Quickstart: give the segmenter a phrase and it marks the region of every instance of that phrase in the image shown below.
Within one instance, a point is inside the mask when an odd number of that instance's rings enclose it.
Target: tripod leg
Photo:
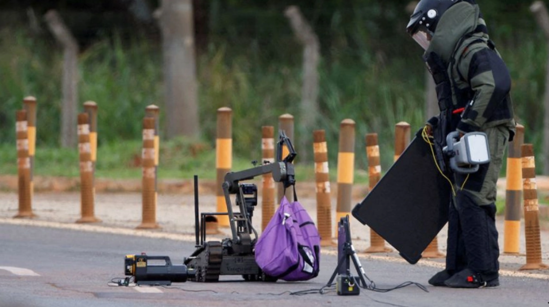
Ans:
[[[362,282],[362,286],[363,288],[367,288],[367,284],[365,278],[366,275],[364,270],[360,262],[353,246],[351,244],[351,248],[352,252],[351,253],[351,257],[355,266],[355,270],[356,269],[359,276],[360,281]]]
[[[338,264],[335,269],[327,284],[326,285],[327,287],[331,286],[334,280],[338,273],[340,268],[345,264],[343,263],[348,263],[348,259],[344,259],[349,257],[348,256],[347,254],[338,261]]]

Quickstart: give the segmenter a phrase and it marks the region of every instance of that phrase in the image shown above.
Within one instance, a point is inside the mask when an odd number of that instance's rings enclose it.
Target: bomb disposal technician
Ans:
[[[407,26],[407,31],[425,51],[423,57],[435,81],[440,113],[428,121],[426,129],[436,142],[444,146],[447,134],[457,130],[460,136],[467,133],[478,131],[486,133],[490,152],[490,163],[480,165],[479,171],[469,175],[456,173],[452,176],[455,194],[450,204],[449,215],[446,268],[432,277],[429,281],[430,285],[459,288],[499,287],[499,257],[498,234],[495,225],[496,201],[496,184],[498,179],[507,142],[512,140],[515,130],[515,124],[510,96],[511,78],[507,68],[489,37],[487,27],[477,4],[472,0],[421,0],[417,5]]]

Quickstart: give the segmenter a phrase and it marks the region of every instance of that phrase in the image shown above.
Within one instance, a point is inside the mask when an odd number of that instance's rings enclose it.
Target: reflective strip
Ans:
[[[328,143],[324,142],[313,143],[314,148],[314,152],[317,153],[326,153],[327,151],[327,144]]]
[[[338,157],[338,175],[337,179],[338,183],[345,183],[352,184],[354,179],[354,153],[344,152],[339,152]]]
[[[323,162],[319,163],[315,163],[315,173],[328,173],[329,171],[328,162]]]
[[[23,132],[28,130],[28,126],[27,121],[19,121],[17,122],[16,123],[16,132]]]
[[[232,139],[216,139],[216,168],[231,169],[232,165]]]
[[[523,189],[526,190],[536,190],[537,188],[536,180],[535,178],[531,178],[529,179],[524,179],[523,184]]]
[[[85,162],[80,162],[80,171],[83,172],[92,172],[93,168],[92,166],[92,162],[91,161],[87,161]]]
[[[518,191],[522,190],[522,170],[521,159],[515,158],[507,158],[507,173],[506,190],[514,190]]]
[[[520,221],[512,221],[506,220],[504,224],[504,253],[519,253],[520,233],[520,228],[521,224]]]
[[[221,212],[223,213],[227,212],[227,207],[225,201],[225,197],[223,196],[216,196],[216,204],[217,212]],[[229,219],[227,215],[217,215],[216,217],[218,221],[218,225],[223,227],[228,226],[229,226]]]
[[[142,170],[142,174],[143,178],[155,178],[156,170],[156,168],[154,167],[144,167]]]
[[[21,139],[16,141],[17,151],[24,150],[28,150],[29,148],[29,143],[28,139]]]
[[[30,158],[28,157],[24,158],[18,158],[17,160],[18,164],[18,168],[23,169],[30,169]]]
[[[317,193],[331,193],[331,189],[330,182],[328,181],[324,182],[316,182],[315,191]]]
[[[91,153],[91,147],[90,143],[78,143],[79,153],[83,154],[87,153]]]
[[[30,156],[34,156],[35,152],[36,134],[36,127],[32,126],[29,126],[28,129],[29,150],[29,154]]]
[[[142,151],[142,159],[155,159],[155,149],[153,148],[143,148]]]
[[[528,156],[530,157],[522,157],[522,168],[535,168],[535,158],[532,156]]]
[[[159,137],[157,134],[154,139],[154,145],[155,153],[159,153]],[[159,154],[156,154],[155,157],[155,165],[157,166],[159,162]]]
[[[274,149],[274,139],[272,138],[262,138],[262,150],[270,150]]]
[[[538,199],[531,199],[529,200],[524,200],[524,210],[528,212],[537,211],[539,211]]]
[[[153,129],[143,129],[143,140],[154,140],[155,136],[155,130]]]
[[[367,146],[366,149],[368,158],[369,157],[379,157],[380,155],[379,147],[378,145],[374,145],[372,146]]]
[[[370,176],[377,175],[381,173],[381,166],[379,165],[371,167],[368,168],[369,172],[369,174]]]
[[[90,133],[89,126],[89,124],[80,124],[82,125],[78,125],[78,135],[85,135]]]
[[[97,151],[97,133],[95,132],[90,132],[90,145],[92,150],[91,153],[91,159],[94,163],[96,161]]]

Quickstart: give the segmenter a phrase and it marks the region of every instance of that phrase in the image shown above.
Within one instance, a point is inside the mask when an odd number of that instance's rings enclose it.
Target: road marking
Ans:
[[[13,274],[21,276],[40,276],[40,275],[29,269],[14,267],[6,267],[0,266],[0,270],[4,270],[8,271]]]
[[[154,287],[147,286],[145,287],[138,286],[133,288],[135,289],[135,290],[142,293],[162,293],[164,292],[159,289]]]

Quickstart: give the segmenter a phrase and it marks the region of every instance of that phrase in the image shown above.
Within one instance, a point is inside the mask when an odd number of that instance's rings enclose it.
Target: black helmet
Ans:
[[[407,32],[425,49],[427,49],[428,41],[434,34],[439,20],[446,10],[453,5],[461,1],[462,0],[420,0],[415,9],[406,28]],[[423,32],[418,34],[418,32]]]

